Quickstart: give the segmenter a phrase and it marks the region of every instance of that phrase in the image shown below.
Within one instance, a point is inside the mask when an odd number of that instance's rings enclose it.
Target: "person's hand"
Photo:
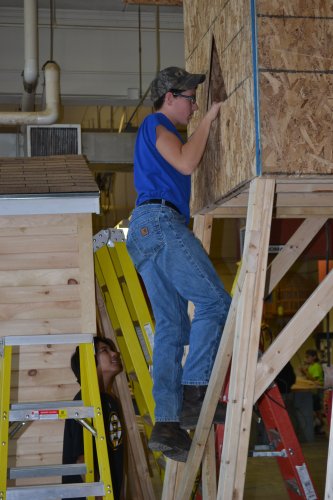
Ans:
[[[223,102],[213,102],[210,109],[208,110],[207,115],[211,121],[215,120],[220,110],[222,103]]]

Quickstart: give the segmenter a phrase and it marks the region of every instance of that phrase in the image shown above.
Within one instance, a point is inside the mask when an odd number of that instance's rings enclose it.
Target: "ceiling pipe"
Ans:
[[[35,94],[38,78],[38,27],[37,0],[24,0],[24,49],[25,65],[22,73],[23,79],[24,92],[22,96],[22,111],[33,111],[35,104]]]
[[[0,125],[6,124],[9,125],[47,125],[55,123],[58,120],[60,112],[60,68],[54,61],[48,61],[43,68],[45,75],[45,109],[40,111],[32,112],[34,111],[20,112],[0,112]]]

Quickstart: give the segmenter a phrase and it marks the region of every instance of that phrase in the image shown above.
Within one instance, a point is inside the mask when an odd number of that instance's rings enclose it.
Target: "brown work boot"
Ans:
[[[176,461],[185,462],[186,461],[191,444],[191,438],[185,430],[181,429],[178,422],[156,422],[153,428],[148,444],[149,448],[153,451],[161,451],[166,457]]]
[[[183,385],[183,404],[180,416],[180,427],[183,429],[195,429],[198,421],[201,409],[207,388],[207,386]],[[218,402],[213,421],[214,424],[221,424],[225,422],[226,410],[226,405],[220,402]]]

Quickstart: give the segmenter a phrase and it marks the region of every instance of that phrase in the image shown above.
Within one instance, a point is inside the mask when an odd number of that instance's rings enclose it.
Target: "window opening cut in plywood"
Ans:
[[[195,184],[200,184],[200,194],[197,192],[198,198],[203,202],[203,206],[208,205],[216,200],[220,191],[221,168],[223,168],[223,152],[221,133],[221,112],[223,112],[223,105],[221,111],[212,124],[204,155],[203,156],[199,170],[200,182]],[[224,81],[214,38],[213,37],[210,61],[207,104],[207,111],[213,102],[225,101],[227,97]],[[197,194],[193,193],[194,197]]]

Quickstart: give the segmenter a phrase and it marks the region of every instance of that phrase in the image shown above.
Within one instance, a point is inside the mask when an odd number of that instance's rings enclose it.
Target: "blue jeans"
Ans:
[[[172,208],[163,205],[151,204],[137,207],[132,213],[127,242],[128,251],[144,282],[153,310],[155,321],[155,331],[153,355],[153,394],[155,402],[155,421],[178,421],[182,403],[182,385],[207,385],[216,355],[231,300],[201,243],[188,228],[185,222],[185,218]],[[188,300],[195,304],[195,313],[191,324],[188,315]],[[189,343],[189,351],[184,367],[182,367],[184,348]]]

